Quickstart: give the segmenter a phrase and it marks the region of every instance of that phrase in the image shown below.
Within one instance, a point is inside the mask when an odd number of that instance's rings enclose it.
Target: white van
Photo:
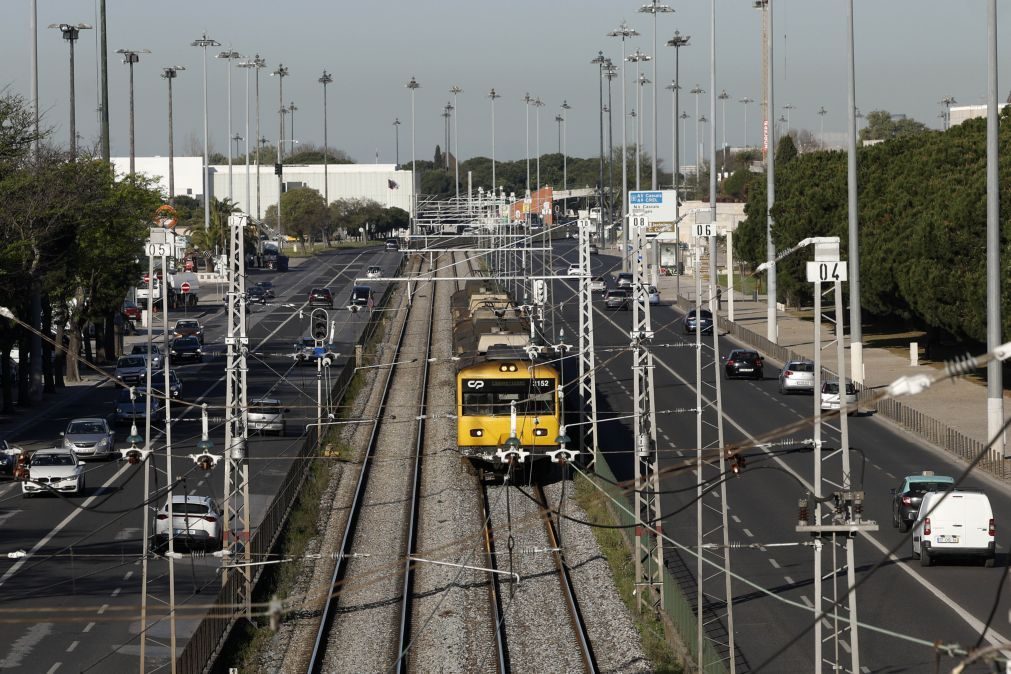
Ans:
[[[983,558],[986,567],[993,567],[995,559],[995,521],[991,505],[987,496],[980,491],[967,491],[957,490],[946,492],[929,492],[924,495],[913,531],[912,542],[913,557],[919,557],[921,566],[930,566],[938,556],[974,556]]]

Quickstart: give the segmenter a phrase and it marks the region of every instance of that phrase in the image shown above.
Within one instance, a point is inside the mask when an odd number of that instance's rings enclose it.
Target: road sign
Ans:
[[[694,225],[694,231],[696,237],[707,237],[714,236],[715,234],[713,226],[711,223],[702,223]]]
[[[148,243],[146,246],[146,254],[150,257],[163,257],[172,255],[172,247],[166,243]]]
[[[631,227],[635,229],[639,229],[640,228],[645,229],[649,227],[650,222],[650,218],[645,215],[639,214],[633,214],[631,217]]]
[[[807,262],[807,282],[823,282],[848,281],[848,269],[846,261],[815,261],[813,262]]]
[[[651,222],[667,222],[672,223],[676,220],[677,200],[677,194],[675,190],[656,190],[652,191],[629,191],[629,212],[634,215],[648,215]]]
[[[187,282],[183,282],[180,287],[181,292],[184,294],[188,294],[190,291],[191,287],[189,283]]]

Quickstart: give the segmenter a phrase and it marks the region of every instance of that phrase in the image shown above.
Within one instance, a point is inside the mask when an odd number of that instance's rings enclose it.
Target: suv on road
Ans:
[[[169,522],[169,505],[167,501],[159,511],[155,518],[155,543],[158,548],[163,550],[167,547],[170,535],[174,545],[181,543],[189,549],[199,547],[206,551],[220,550],[222,546],[222,515],[215,501],[211,497],[192,495],[172,495],[172,518]]]
[[[350,311],[355,312],[362,310],[371,310],[374,305],[374,297],[370,286],[362,285],[357,285],[352,288],[351,296],[350,296],[347,307]]]
[[[332,292],[327,288],[313,288],[310,292],[308,298],[308,306],[324,306],[332,309],[334,306]]]

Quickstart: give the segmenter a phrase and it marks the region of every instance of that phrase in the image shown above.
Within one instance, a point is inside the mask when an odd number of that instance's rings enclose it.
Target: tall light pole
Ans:
[[[392,123],[395,129],[395,148],[396,166],[398,169],[400,165],[399,158],[399,127],[401,123],[398,116],[393,123]]]
[[[705,124],[709,121],[703,113],[696,121],[696,125],[698,141],[697,150],[696,173],[696,192],[700,189],[701,168],[703,166],[705,154]],[[710,171],[712,174],[712,166],[710,166]]]
[[[747,120],[748,114],[748,105],[755,100],[746,96],[738,101],[744,105],[744,148],[747,149],[748,147],[748,124]]]
[[[598,51],[598,55],[589,63],[598,65],[598,77],[599,99],[598,107],[600,148],[598,204],[600,208],[601,217],[604,211],[604,166],[603,101],[603,67],[607,60],[602,51]],[[627,255],[627,251],[623,249],[620,256],[624,260]],[[598,226],[603,228],[602,217]]]
[[[652,169],[651,190],[658,189],[657,140],[658,135],[657,128],[658,124],[657,101],[657,96],[655,86],[652,93]],[[649,13],[653,15],[653,55],[657,54],[657,13],[672,13],[675,11],[668,5],[658,4],[657,0],[653,0],[650,4],[642,5],[639,10],[640,13]],[[653,82],[657,82],[657,62],[654,58],[652,77]]]
[[[523,98],[525,105],[525,129],[526,163],[526,192],[528,197],[531,193],[530,155],[529,146],[529,105],[534,100],[530,95],[528,91]]]
[[[257,54],[251,59],[240,63],[240,67],[247,68],[247,77],[249,69],[253,69],[255,73],[255,117],[256,141],[254,145],[255,149],[256,193],[256,219],[261,220],[260,197],[260,149],[261,151],[259,88],[259,71],[267,66],[265,60]],[[247,177],[247,200],[249,197],[249,140],[248,117],[248,76],[247,79],[247,129],[246,133]]]
[[[535,112],[536,130],[535,134],[536,164],[536,186],[539,193],[541,187],[540,176],[540,160],[539,139],[539,109],[545,105],[538,96],[532,103],[535,108]]]
[[[700,125],[703,121],[699,111],[699,96],[705,92],[698,83],[694,88],[690,90],[690,93],[695,95],[696,143],[696,153],[695,170],[696,186],[697,188],[700,175],[701,153],[702,139],[700,133]]]
[[[232,85],[231,80],[232,62],[237,59],[242,58],[238,52],[233,50],[227,50],[219,53],[216,58],[227,60],[227,135],[230,140],[232,137]],[[227,151],[228,155],[228,198],[230,202],[234,202],[233,183],[232,152],[231,143],[228,143]]]
[[[816,114],[820,117],[820,130],[819,139],[823,149],[825,149],[826,146],[824,134],[824,118],[827,113],[827,111],[823,106],[819,108]]]
[[[295,136],[294,129],[295,131],[294,120],[294,114],[298,109],[295,105],[293,101],[291,101],[287,109],[290,116],[290,129],[291,131],[289,140],[293,141],[295,140]],[[293,150],[294,153],[294,147]]]
[[[651,57],[638,49],[627,57],[626,61],[636,63],[636,76],[635,80],[637,85],[635,98],[638,119],[635,132],[636,158],[636,191],[641,188],[640,182],[641,166],[640,156],[641,144],[641,136],[640,132],[642,112],[642,76],[640,63],[651,60]]]
[[[563,191],[567,192],[567,130],[566,126],[567,122],[567,111],[572,108],[564,99],[561,106],[562,112],[560,114],[562,118],[562,144],[563,166]],[[563,201],[563,216],[567,216],[567,196]]]
[[[253,69],[258,69],[258,61],[262,61],[257,54],[253,59],[247,59],[238,63],[237,66],[241,68],[245,71],[245,181],[245,211],[248,215],[252,213],[252,195],[250,173],[250,85],[249,72]],[[257,88],[257,105],[258,103],[258,86]],[[254,148],[256,148],[255,141],[254,142]]]
[[[323,86],[323,119],[324,141],[324,197],[327,207],[329,207],[328,188],[328,144],[327,85],[333,82],[332,74],[327,73],[324,68],[321,76],[317,81]]]
[[[204,33],[202,37],[192,42],[191,46],[200,47],[203,51],[203,104],[204,157],[203,166],[203,192],[205,229],[209,229],[210,221],[210,190],[209,167],[208,102],[207,75],[207,47],[221,46],[219,42],[210,38]]]
[[[608,84],[608,94],[607,103],[603,110],[607,113],[606,151],[608,175],[607,179],[608,191],[607,201],[608,211],[608,227],[613,226],[614,217],[614,172],[613,151],[614,147],[613,138],[613,114],[612,91],[612,81],[618,74],[618,70],[609,57],[603,68],[603,72]]]
[[[643,88],[652,81],[646,77],[645,73],[640,74],[638,82],[639,86],[639,102],[638,107],[640,111],[640,118],[637,127],[637,158],[636,156],[637,168],[636,184],[637,190],[641,189],[640,184],[640,172],[641,164],[640,155],[643,142],[643,122],[641,118],[644,105],[644,99]]]
[[[123,56],[123,63],[129,65],[129,138],[130,158],[129,165],[131,174],[135,173],[135,127],[134,104],[134,76],[133,65],[139,62],[139,54],[144,53],[151,53],[146,49],[136,50],[120,49],[115,52]]]
[[[458,121],[458,111],[453,116],[453,136],[454,160],[455,174],[456,198],[459,199],[459,189],[460,181],[459,174]],[[450,92],[453,96],[453,106],[454,110],[458,110],[458,94],[464,92],[461,87],[455,85],[451,87]]]
[[[288,68],[279,63],[277,69],[270,74],[278,78],[279,86],[279,129],[276,156],[275,174],[277,175],[277,190],[278,194],[277,211],[277,227],[279,248],[283,247],[284,240],[282,226],[282,208],[283,176],[283,134],[284,126],[283,79],[290,73]]]
[[[957,103],[956,99],[951,96],[946,96],[941,99],[940,103],[945,106],[945,109],[943,117],[943,130],[950,128],[950,109],[951,105]]]
[[[448,101],[441,116],[444,118],[444,139],[445,143],[443,157],[445,167],[448,171],[449,165],[450,145],[451,141],[450,126],[450,120],[452,113],[453,107]]]
[[[497,197],[498,189],[496,181],[495,137],[495,100],[502,97],[496,93],[496,89],[492,88],[487,96],[491,101],[491,148],[492,170],[492,192]]]
[[[48,28],[55,28],[60,30],[64,39],[69,43],[70,94],[69,98],[70,106],[69,126],[70,136],[70,160],[76,159],[77,145],[76,123],[75,72],[75,51],[74,44],[79,38],[80,30],[91,29],[90,25],[82,23],[74,24],[60,23],[62,24],[50,24]],[[37,102],[37,91],[35,94]]]
[[[717,97],[722,103],[722,150],[723,154],[722,159],[722,173],[726,175],[726,168],[727,150],[728,146],[727,142],[726,125],[726,102],[731,96],[724,89]]]
[[[686,111],[682,111],[679,117],[681,121],[681,136],[687,139],[687,134],[686,129],[687,119],[690,117]],[[680,153],[680,164],[684,167],[687,163],[685,155],[686,154],[684,146],[679,147]]]
[[[680,115],[679,100],[680,85],[679,80],[679,48],[689,46],[690,36],[683,36],[676,30],[674,36],[665,44],[675,49],[675,77],[671,87],[674,99],[674,106],[672,115],[674,127],[672,131],[674,137],[673,160],[675,167],[673,182],[674,190],[678,189],[680,178],[680,158],[679,154],[680,142],[678,131],[677,119]],[[677,199],[675,200],[676,208],[676,216],[679,216],[679,194]]]
[[[786,117],[786,131],[787,135],[789,135],[791,128],[790,118],[791,112],[796,107],[789,103],[784,106]]]
[[[405,86],[410,90],[411,98],[411,137],[412,159],[412,224],[414,224],[414,219],[416,216],[416,205],[418,189],[416,178],[416,158],[415,135],[416,128],[415,117],[415,92],[420,86],[413,75],[410,80]]]
[[[987,252],[986,266],[987,276],[987,350],[993,352],[1002,342],[1001,317],[1001,285],[1000,246],[999,157],[998,148],[999,114],[997,96],[998,77],[996,0],[987,0],[987,78],[988,82],[987,105],[987,161],[986,165],[987,183],[987,225],[986,230]],[[988,363],[987,374],[987,400],[988,438],[994,438],[1004,424],[1001,362],[995,358]],[[1004,433],[996,440],[993,448],[1003,465],[1005,456],[1005,444]]]
[[[638,32],[630,27],[623,20],[618,29],[606,34],[610,37],[620,37],[622,45],[621,78],[622,100],[621,113],[622,127],[621,131],[622,135],[622,184],[621,229],[622,253],[621,258],[623,271],[628,271],[627,250],[628,237],[627,198],[627,155],[626,144],[627,140],[626,125],[626,96],[625,80],[626,62],[625,41],[630,37],[639,36]]]
[[[106,17],[106,0],[99,0],[99,11],[98,16],[100,35],[100,98],[101,112],[100,117],[102,158],[108,163],[111,157],[110,144],[109,90],[108,85],[108,46],[107,41],[108,33]],[[36,77],[34,92],[36,102],[38,97]],[[37,123],[38,109],[36,104],[35,112]],[[33,10],[35,1],[33,0]]]
[[[168,135],[169,167],[168,171],[169,203],[174,205],[174,143],[173,120],[173,95],[172,84],[179,71],[185,70],[185,66],[171,66],[164,67],[161,77],[166,79],[168,86]]]

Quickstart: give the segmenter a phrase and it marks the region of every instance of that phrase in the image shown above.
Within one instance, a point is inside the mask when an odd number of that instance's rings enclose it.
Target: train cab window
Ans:
[[[463,406],[462,415],[467,416],[511,416],[511,405],[515,402],[517,414],[521,416],[548,414],[555,414],[555,386],[554,379],[508,379],[498,380],[464,379],[462,383],[463,393]]]

